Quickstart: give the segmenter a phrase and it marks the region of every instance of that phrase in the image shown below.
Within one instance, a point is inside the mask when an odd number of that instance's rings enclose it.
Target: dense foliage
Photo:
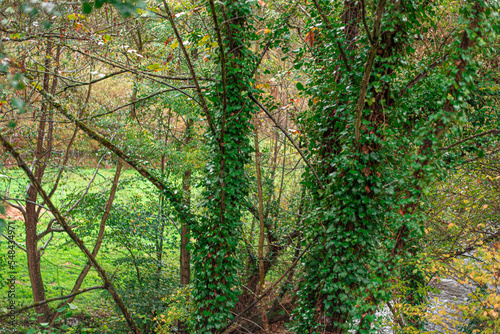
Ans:
[[[499,8],[496,2],[479,1],[289,1],[274,0],[140,1],[84,0],[80,2],[0,0],[1,32],[0,142],[3,149],[0,170],[0,191],[7,210],[0,211],[0,269],[7,268],[8,245],[17,247],[16,285],[0,283],[4,332],[94,331],[116,333],[227,333],[291,331],[295,333],[375,333],[383,326],[401,333],[438,332],[494,332],[499,324],[498,265],[498,170]],[[437,298],[441,278],[461,284],[469,293],[461,304]],[[18,288],[16,322],[7,322],[8,288]],[[79,326],[68,326],[76,308],[83,309]],[[77,273],[67,269],[61,286],[58,267],[77,266]],[[60,291],[50,288],[55,270]],[[89,304],[99,295],[105,308]],[[75,256],[73,262],[65,262],[63,254]],[[15,226],[15,238],[4,227]]]

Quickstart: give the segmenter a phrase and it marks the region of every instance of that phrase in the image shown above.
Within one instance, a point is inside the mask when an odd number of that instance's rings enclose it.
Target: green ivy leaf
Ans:
[[[93,4],[88,2],[84,2],[82,8],[83,13],[88,14],[90,14],[92,10],[93,6]]]
[[[105,2],[105,0],[95,0],[94,5],[96,9],[98,9],[102,7]]]

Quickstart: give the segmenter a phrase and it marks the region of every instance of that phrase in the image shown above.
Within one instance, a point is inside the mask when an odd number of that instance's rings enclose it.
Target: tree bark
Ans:
[[[41,270],[41,254],[38,248],[38,243],[37,226],[39,219],[40,210],[36,208],[37,190],[31,183],[27,191],[25,228],[26,238],[26,249],[28,269],[34,302],[40,302],[46,299],[45,294],[45,290]],[[35,170],[34,174],[37,180],[41,183],[47,163],[51,153],[52,147],[53,123],[51,122],[52,116],[49,115],[51,107],[47,102],[43,102],[41,108],[41,113],[40,120],[38,124],[36,148],[33,165]],[[54,77],[52,84],[52,89],[50,89],[50,76],[49,72],[52,64],[52,43],[49,39],[46,46],[44,66],[46,70],[43,79],[43,90],[46,92],[54,92],[57,85],[57,78]],[[46,322],[50,315],[50,310],[46,303],[36,307],[37,319],[39,323]],[[56,62],[58,61],[59,53],[56,57]],[[50,123],[47,129],[47,123]]]
[[[189,242],[190,228],[189,224],[185,221],[181,221],[181,232],[180,255],[180,283],[182,287],[190,284],[191,273],[190,268],[190,253],[187,247]],[[187,169],[184,173],[183,178],[183,187],[186,206],[190,208],[191,184],[191,176],[192,172],[191,169]],[[186,124],[186,136],[184,140],[184,145],[188,145],[192,140],[192,133],[193,121],[189,119]],[[189,333],[184,322],[179,322],[179,332],[182,334],[187,334]]]
[[[258,203],[259,223],[259,242],[258,249],[259,271],[259,285],[258,294],[262,293],[265,282],[265,276],[266,274],[264,266],[264,241],[265,235],[264,231],[265,227],[264,220],[263,203],[262,182],[261,178],[260,157],[258,134],[258,123],[259,121],[256,114],[254,125],[254,132],[255,158],[257,182],[258,198]],[[268,334],[269,328],[267,318],[266,307],[262,302],[259,306],[261,315],[264,332]]]

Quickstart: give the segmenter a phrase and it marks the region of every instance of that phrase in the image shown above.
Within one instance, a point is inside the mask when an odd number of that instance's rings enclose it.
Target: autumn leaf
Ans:
[[[171,37],[167,39],[164,44],[165,44],[166,47],[170,42],[171,42],[173,38]]]
[[[314,30],[312,30],[306,35],[305,40],[306,41],[304,42],[309,43],[310,47],[312,47],[314,43],[315,37],[315,35]]]
[[[266,7],[267,5],[268,4],[261,0],[258,0],[258,4],[262,7]]]

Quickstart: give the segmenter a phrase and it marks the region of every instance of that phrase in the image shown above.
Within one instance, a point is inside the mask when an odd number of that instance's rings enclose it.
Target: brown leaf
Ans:
[[[369,149],[367,145],[363,145],[362,148],[363,153],[365,154],[369,154]]]
[[[313,46],[315,37],[314,30],[312,30],[306,35],[305,40],[305,41],[307,44],[308,42],[311,48]]]
[[[365,191],[368,193],[372,192],[371,191],[368,185],[365,185]]]
[[[363,174],[367,177],[371,174],[371,170],[367,167],[366,167],[362,169]]]

